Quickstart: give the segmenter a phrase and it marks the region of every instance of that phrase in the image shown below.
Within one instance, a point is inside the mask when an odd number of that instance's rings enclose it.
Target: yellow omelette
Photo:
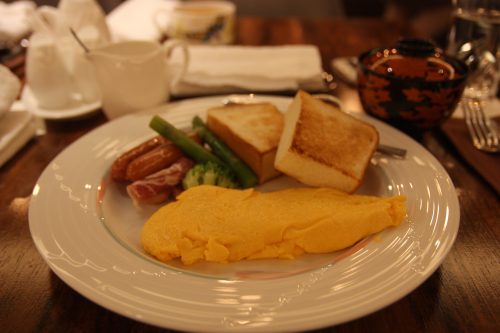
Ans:
[[[305,253],[328,253],[349,247],[365,237],[389,227],[401,224],[406,215],[405,197],[399,196],[386,198],[360,195],[351,195],[329,188],[293,188],[274,192],[262,193],[252,189],[240,190],[204,185],[188,189],[178,196],[176,201],[165,205],[152,215],[143,228],[141,235],[141,241],[146,252],[164,262],[177,258],[181,259],[184,264],[192,264],[199,261],[219,262],[224,263],[247,259],[270,258],[294,258]]]

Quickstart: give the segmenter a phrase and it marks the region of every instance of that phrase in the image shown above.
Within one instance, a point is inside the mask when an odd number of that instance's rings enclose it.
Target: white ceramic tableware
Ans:
[[[20,98],[25,108],[31,113],[37,117],[42,119],[59,120],[66,120],[70,119],[83,118],[101,109],[101,102],[100,100],[90,103],[86,103],[74,105],[59,109],[47,109],[40,106],[38,101],[28,85],[25,85],[22,90]]]
[[[97,83],[93,67],[85,57],[82,49],[70,32],[70,27],[74,30],[82,41],[90,48],[97,48],[109,43],[109,32],[106,27],[96,21],[100,7],[95,7],[91,10],[83,4],[92,4],[90,0],[69,0],[60,2],[60,9],[42,5],[30,18],[34,32],[31,36],[26,61],[26,76],[27,82],[40,107],[49,110],[60,110],[98,102],[101,96]],[[69,11],[72,7],[76,12]],[[75,4],[79,4],[78,9]]]
[[[61,55],[55,45],[54,40],[51,35],[40,33],[34,33],[30,38],[30,45],[27,51],[26,70],[26,79],[28,84],[31,88],[39,103],[42,107],[50,109],[60,109],[69,106],[72,92],[72,79],[67,67],[65,65]]]
[[[178,4],[172,11],[158,10],[153,16],[153,21],[159,30],[163,32],[171,38],[181,39],[193,44],[213,44],[217,45],[224,44],[231,44],[234,40],[234,27],[236,7],[234,4],[228,1],[191,1]],[[169,21],[167,28],[163,26],[162,22]],[[162,20],[162,16],[168,16],[169,20]]]
[[[99,85],[101,89],[103,109],[108,118],[112,119],[136,111],[155,106],[168,101],[171,87],[177,84],[186,71],[189,61],[187,45],[183,41],[175,40],[169,40],[163,44],[145,41],[129,41],[111,44],[102,48],[91,50],[87,55],[88,59],[93,63],[96,70]],[[174,48],[182,48],[183,62],[180,70],[175,73],[169,63],[169,55]]]
[[[60,0],[57,7],[46,6],[42,6],[37,10],[49,24],[56,34],[64,34],[68,32],[68,27],[70,27],[77,32],[86,27],[91,26],[95,27],[98,32],[100,43],[109,43],[111,40],[110,32],[106,22],[105,12],[95,0]]]
[[[149,257],[140,245],[140,231],[144,222],[158,206],[138,208],[133,205],[122,184],[110,182],[109,171],[114,158],[156,134],[147,126],[153,115],[158,114],[180,129],[190,129],[193,116],[206,117],[206,109],[221,105],[225,95],[181,101],[122,117],[97,128],[71,145],[49,164],[37,182],[31,198],[29,213],[30,231],[38,251],[57,276],[86,298],[121,315],[160,327],[193,332],[264,332],[304,331],[342,323],[371,313],[397,301],[419,286],[437,269],[452,247],[459,228],[460,209],[456,190],[445,169],[429,151],[407,136],[386,124],[362,114],[355,115],[375,126],[379,130],[381,143],[397,142],[408,149],[407,159],[394,159],[378,155],[369,165],[365,182],[357,193],[381,196],[398,194],[407,196],[408,217],[400,226],[388,229],[348,250],[324,255],[305,255],[294,260],[258,260],[227,264],[207,263],[185,266],[176,261],[166,264]],[[273,96],[254,96],[259,100],[273,103],[280,111],[285,111],[292,98]],[[266,191],[296,185],[285,176],[258,188]]]

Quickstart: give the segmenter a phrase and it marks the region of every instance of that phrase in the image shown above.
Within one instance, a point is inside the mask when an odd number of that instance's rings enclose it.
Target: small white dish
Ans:
[[[28,110],[33,114],[38,117],[46,119],[59,120],[75,118],[82,117],[93,113],[99,110],[102,104],[101,101],[86,104],[82,104],[77,106],[54,110],[50,109],[46,109],[39,107],[38,102],[32,92],[28,85],[25,85],[21,94],[21,100],[24,104],[27,110]]]

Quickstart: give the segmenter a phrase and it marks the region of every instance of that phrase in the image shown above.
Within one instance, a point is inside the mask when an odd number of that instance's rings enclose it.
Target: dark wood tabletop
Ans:
[[[460,227],[457,239],[451,251],[437,271],[420,286],[399,301],[363,318],[320,330],[333,332],[500,332],[500,262],[499,249],[500,208],[498,195],[462,158],[438,129],[424,134],[420,143],[443,164],[455,185],[461,211]],[[82,119],[59,121],[46,121],[46,134],[34,138],[0,169],[0,332],[159,332],[161,329],[124,317],[93,303],[76,292],[52,272],[36,249],[30,234],[28,219],[30,195],[39,176],[50,161],[77,139],[108,121],[101,111]],[[319,47],[325,70],[329,71],[331,58],[342,56],[353,56],[373,47],[394,44],[397,39],[408,33],[403,27],[374,19],[354,19],[326,18],[310,19],[288,18],[263,18],[241,17],[237,23],[237,43],[244,45],[314,44]],[[356,90],[338,81],[331,92],[339,97],[352,109],[361,109]]]

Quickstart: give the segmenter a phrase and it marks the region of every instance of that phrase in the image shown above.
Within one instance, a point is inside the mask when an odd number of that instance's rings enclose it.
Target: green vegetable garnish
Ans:
[[[211,161],[203,163],[197,164],[192,168],[188,171],[184,178],[182,183],[184,190],[195,186],[204,185],[211,185],[228,188],[234,188],[239,187],[237,183],[234,179],[234,177],[230,170]]]
[[[188,156],[197,162],[202,163],[210,161],[219,165],[225,166],[224,162],[188,136],[183,131],[179,130],[159,116],[154,116],[150,122],[149,126],[154,130],[169,140],[174,144]]]
[[[246,188],[254,186],[258,183],[258,178],[251,168],[243,161],[223,142],[212,133],[204,123],[200,117],[195,116],[192,121],[193,128],[203,140],[205,142],[210,146],[215,155],[216,155],[226,163],[229,168],[233,171],[243,188]]]

